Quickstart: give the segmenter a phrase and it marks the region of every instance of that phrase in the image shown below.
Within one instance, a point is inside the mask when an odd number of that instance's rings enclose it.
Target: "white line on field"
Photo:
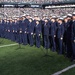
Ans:
[[[4,45],[0,46],[0,48],[5,47],[14,46],[15,45],[19,45],[16,43],[14,44]]]
[[[75,64],[72,65],[64,69],[53,74],[51,75],[59,75],[63,73],[64,72],[69,71],[67,70],[71,69],[75,67]]]

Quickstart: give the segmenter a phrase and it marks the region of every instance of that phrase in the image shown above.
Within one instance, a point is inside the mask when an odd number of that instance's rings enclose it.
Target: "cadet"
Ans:
[[[7,35],[6,35],[8,40],[9,38],[10,40],[10,22],[8,18],[7,23],[7,28],[6,26],[7,31]]]
[[[43,44],[42,44],[44,48],[44,20],[45,20],[47,16],[45,15],[43,15],[41,22],[42,34],[42,38]]]
[[[19,40],[19,44],[22,44],[23,42],[23,30],[22,21],[22,17],[19,17],[19,19],[18,26],[19,24],[18,28],[19,36],[18,35]]]
[[[72,60],[70,61],[75,61],[75,12],[73,13],[73,17],[72,30],[72,50],[73,48]]]
[[[10,27],[9,25],[10,31],[10,35],[9,33],[10,36],[10,40],[12,40],[13,33],[12,30],[12,19],[10,19]]]
[[[2,29],[1,32],[2,30],[1,37],[4,38],[4,20],[2,18],[1,23],[2,27],[1,25]]]
[[[68,20],[66,25],[67,25],[66,35],[66,39],[67,51],[67,55],[66,55],[69,59],[72,55],[72,48],[71,39],[71,35],[72,31],[71,33],[72,29],[71,30],[72,26],[72,15],[70,14],[68,14],[67,19]]]
[[[41,33],[41,26],[39,20],[36,20],[36,24],[34,28],[36,30],[34,31],[35,37],[36,47],[38,47],[39,49],[40,45],[41,37],[40,39]]]
[[[64,30],[63,19],[61,18],[59,18],[58,23],[57,33],[58,43],[59,50],[58,53],[61,54],[62,54],[63,50],[62,52],[63,48],[62,50],[63,46],[62,48],[63,44],[63,40]]]
[[[51,41],[52,47],[52,51],[56,51],[56,44],[55,40],[56,34],[56,22],[55,17],[52,17],[51,21],[50,30]]]
[[[1,28],[2,25],[1,20],[0,18],[0,38],[1,36],[1,32],[2,26]]]
[[[2,19],[0,19],[0,36],[2,39]]]
[[[67,40],[66,42],[67,36],[67,25],[68,21],[67,16],[64,16],[64,33],[63,42],[64,48],[64,52],[67,53]]]
[[[18,40],[18,29],[17,18],[14,18],[12,23],[13,33],[13,41],[18,42],[19,38]]]
[[[6,30],[7,24],[7,19],[4,19],[4,37],[6,38],[7,33],[6,35],[7,32],[7,28]]]
[[[27,29],[28,37],[30,46],[33,46],[33,41],[34,43],[33,38],[34,26],[32,22],[33,21],[32,18],[29,18],[29,23]]]
[[[28,44],[27,33],[27,28],[29,21],[28,20],[26,21],[26,15],[24,14],[22,18],[23,18],[22,24],[23,28],[23,44],[26,45]],[[28,21],[28,24],[27,22]]]
[[[24,21],[26,26],[28,26],[29,22],[30,15],[29,14],[26,14],[25,18],[26,17],[25,21]],[[27,40],[26,44],[30,43],[29,42],[28,37],[28,32],[27,35]]]
[[[44,27],[43,25],[44,29],[43,27],[44,31],[43,29],[44,41],[44,47],[45,49],[49,49],[50,45],[49,38],[49,27],[50,29],[49,21],[50,20],[46,19],[44,21]]]

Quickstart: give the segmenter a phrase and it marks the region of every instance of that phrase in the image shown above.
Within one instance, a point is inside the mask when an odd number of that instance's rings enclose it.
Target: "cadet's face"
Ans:
[[[72,19],[70,18],[72,17],[67,17],[68,20]]]
[[[57,22],[61,24],[62,22],[62,20],[60,20]]]
[[[36,21],[38,17],[35,16],[34,18]]]
[[[23,20],[25,20],[25,17],[23,17]]]
[[[52,22],[55,22],[55,19],[51,19]]]
[[[57,17],[56,21],[60,20],[58,19]]]
[[[37,22],[36,20],[36,24],[39,24],[38,20]]]
[[[67,20],[69,19],[64,19],[65,22],[69,21]]]
[[[48,21],[49,20],[45,20],[46,24]]]
[[[75,20],[75,16],[73,16],[74,21]]]
[[[25,17],[28,19],[31,17],[29,16]]]

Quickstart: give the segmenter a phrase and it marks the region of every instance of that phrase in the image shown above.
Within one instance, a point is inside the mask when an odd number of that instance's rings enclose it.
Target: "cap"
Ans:
[[[67,16],[63,16],[63,19],[67,18]]]
[[[72,17],[72,14],[67,14],[67,17]]]
[[[75,16],[75,12],[74,11],[72,15]]]
[[[63,20],[63,17],[60,17],[59,20]]]
[[[52,16],[53,19],[57,18],[55,17],[57,16]]]

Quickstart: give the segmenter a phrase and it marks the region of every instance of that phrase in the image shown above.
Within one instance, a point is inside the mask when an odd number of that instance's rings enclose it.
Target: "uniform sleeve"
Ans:
[[[73,25],[73,34],[75,40],[75,25]]]
[[[39,34],[41,34],[41,23],[39,26]]]
[[[61,29],[62,33],[61,31],[63,37],[64,33],[64,25],[62,25],[62,31]]]

